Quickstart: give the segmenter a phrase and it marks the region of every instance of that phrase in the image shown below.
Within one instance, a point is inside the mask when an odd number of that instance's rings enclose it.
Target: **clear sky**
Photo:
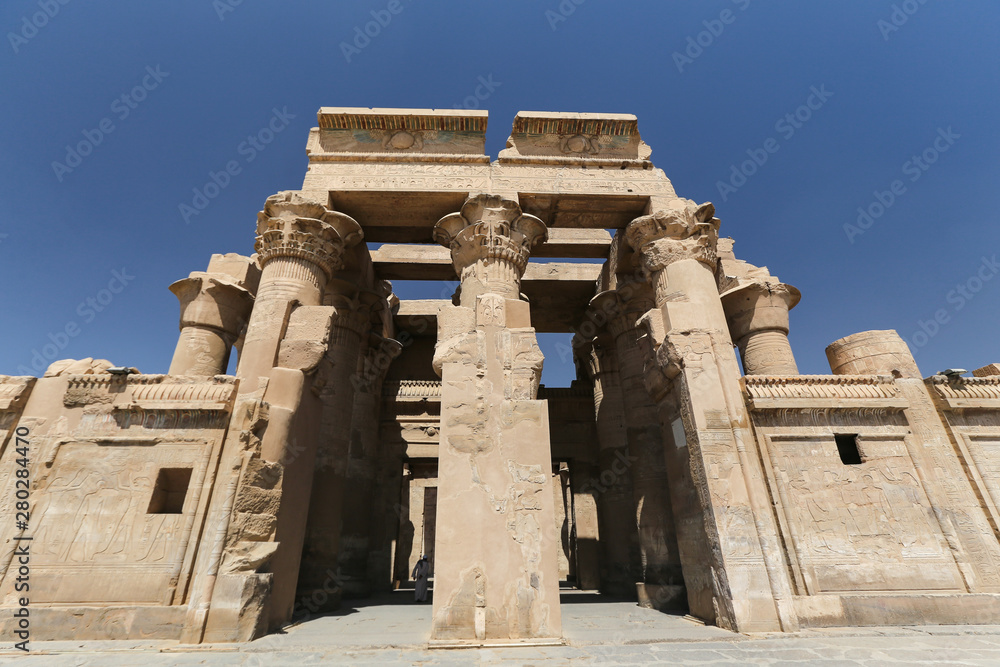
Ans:
[[[497,156],[518,110],[636,113],[641,134],[681,197],[715,203],[724,235],[735,237],[737,256],[763,266],[802,291],[804,299],[791,315],[791,338],[802,373],[829,373],[823,348],[837,338],[866,329],[896,329],[909,341],[924,374],[999,361],[1000,211],[1000,4],[993,0],[843,0],[824,2],[745,0],[613,2],[609,0],[445,0],[84,2],[80,0],[7,0],[0,9],[0,115],[0,373],[17,374],[60,358],[100,357],[150,373],[166,372],[176,340],[179,305],[166,286],[194,270],[204,270],[211,253],[252,253],[256,213],[270,193],[300,187],[306,166],[305,143],[319,106],[448,108],[477,105],[490,111],[486,153]],[[188,221],[179,211],[232,159],[240,172]],[[567,385],[573,365],[551,336],[543,336],[548,386]],[[401,297],[440,296],[441,284],[398,286]],[[257,148],[245,143],[276,116],[274,140]]]

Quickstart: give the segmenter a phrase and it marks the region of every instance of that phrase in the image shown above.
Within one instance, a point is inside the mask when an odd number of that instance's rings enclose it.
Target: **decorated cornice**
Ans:
[[[807,408],[906,408],[908,404],[891,376],[853,375],[828,375],[777,376],[755,375],[742,378],[743,389],[752,409]]]
[[[228,409],[236,389],[236,379],[229,376],[216,376],[210,379],[167,375],[134,375],[120,376],[107,374],[68,375],[67,389],[63,404],[71,407],[110,402],[115,410],[192,410],[215,411]]]
[[[401,380],[399,381],[387,381],[383,383],[382,393],[384,397],[396,400],[413,400],[430,399],[441,400],[442,383],[438,380]]]
[[[945,376],[937,375],[927,378],[926,383],[930,386],[950,409],[960,409],[964,408],[995,409],[1000,408],[1000,376],[992,376],[968,378],[960,377],[952,379]]]
[[[186,278],[175,282],[168,287],[180,301],[180,327],[195,326],[202,326],[220,330],[235,337],[239,335],[249,318],[255,298],[252,293],[239,285],[230,277],[220,274],[213,274],[202,272],[193,272]]]
[[[258,214],[257,237],[255,247],[262,267],[276,257],[299,258],[320,267],[329,281],[334,271],[340,268],[345,247],[352,247],[363,239],[363,233],[359,224],[352,218],[342,213],[328,210],[325,206],[294,191],[284,191],[268,198],[263,211]]]

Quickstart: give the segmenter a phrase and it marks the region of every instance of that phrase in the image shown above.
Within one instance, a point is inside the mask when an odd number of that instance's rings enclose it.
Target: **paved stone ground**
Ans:
[[[1000,626],[939,626],[812,630],[793,635],[745,636],[702,625],[690,619],[638,608],[634,603],[609,601],[598,596],[568,593],[562,597],[565,646],[473,649],[427,649],[431,605],[415,605],[401,592],[307,621],[276,634],[242,645],[183,646],[164,641],[78,642],[33,642],[30,656],[10,650],[10,643],[0,644],[0,665],[27,665],[31,667],[147,667],[201,665],[212,667],[308,667],[314,665],[368,665],[382,667],[417,665],[424,667],[476,666],[651,665],[978,665],[996,667],[1000,664]]]

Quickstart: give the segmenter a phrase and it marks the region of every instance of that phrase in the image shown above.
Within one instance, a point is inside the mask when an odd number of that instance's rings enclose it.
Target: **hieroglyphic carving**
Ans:
[[[769,436],[766,441],[775,494],[780,498],[796,555],[809,594],[849,591],[909,591],[932,590],[965,591],[965,585],[932,511],[902,436],[862,436],[859,446],[864,461],[857,466],[842,463],[832,435]]]
[[[502,327],[506,326],[505,307],[505,302],[504,298],[496,294],[484,294],[479,300],[477,307],[477,325],[484,326],[493,326]]]
[[[971,435],[966,434],[964,439],[964,443],[992,502],[995,507],[1000,507],[1000,435],[989,436]]]
[[[189,541],[181,538],[191,530],[207,471],[209,449],[200,443],[162,444],[155,447],[110,446],[77,442],[61,445],[50,472],[39,481],[32,521],[34,529],[33,571],[38,573],[37,584],[33,581],[33,601],[60,603],[96,603],[137,602],[161,604],[169,603]],[[164,469],[187,469],[191,471],[182,510],[164,514],[150,504],[160,471]],[[11,577],[6,578],[2,589],[5,596],[13,594]]]
[[[834,408],[783,408],[753,411],[753,423],[760,428],[768,429],[823,428],[839,427],[849,429],[865,428],[866,432],[879,433],[898,433],[901,427],[907,427],[908,423],[902,410],[897,408],[871,408],[838,409]]]

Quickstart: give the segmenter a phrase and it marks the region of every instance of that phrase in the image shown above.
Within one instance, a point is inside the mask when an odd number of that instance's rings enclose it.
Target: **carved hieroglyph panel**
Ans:
[[[961,576],[921,485],[902,436],[859,437],[858,442],[863,461],[859,464],[843,464],[833,436],[772,436],[767,439],[772,476],[785,515],[792,548],[809,594],[887,591],[965,591]]]
[[[552,167],[463,164],[405,164],[378,162],[350,163],[312,162],[304,180],[303,190],[360,190],[364,189],[416,191],[440,190],[445,191],[487,190],[544,193],[616,194],[676,196],[672,186],[660,170],[581,169],[577,166],[569,167]]]
[[[32,493],[32,603],[106,604],[123,602],[161,604],[179,575],[205,472],[207,445],[185,444],[165,444],[141,446],[71,443],[60,446],[51,471]],[[167,514],[151,503],[161,469],[192,469],[181,512]],[[11,594],[12,579],[9,575],[2,586],[5,597]]]
[[[986,490],[995,507],[1000,507],[1000,436],[987,436],[965,435],[965,441],[970,456],[981,478]]]

